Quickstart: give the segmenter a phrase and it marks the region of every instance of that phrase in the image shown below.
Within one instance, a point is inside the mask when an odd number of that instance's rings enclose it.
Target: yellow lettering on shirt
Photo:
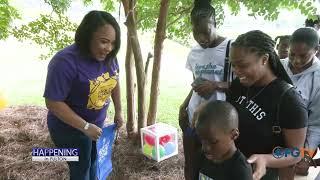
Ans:
[[[106,74],[103,74],[95,79],[96,80],[89,80],[90,84],[90,91],[87,106],[88,109],[102,109],[105,104],[110,97],[112,93],[112,91],[115,87],[117,83],[117,74],[113,75],[115,76],[110,77],[108,72],[104,73]]]

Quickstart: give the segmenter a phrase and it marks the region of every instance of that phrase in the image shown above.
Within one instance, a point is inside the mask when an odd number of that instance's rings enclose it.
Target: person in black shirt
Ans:
[[[238,115],[236,109],[228,102],[218,100],[216,101],[212,101],[201,106],[197,116],[197,120],[195,126],[197,134],[201,142],[202,148],[202,152],[200,156],[199,167],[199,176],[194,179],[204,180],[252,180],[252,170],[244,155],[236,148],[234,141],[239,136],[238,123]]]
[[[239,129],[242,135],[237,139],[236,144],[240,151],[248,158],[248,162],[254,165],[253,179],[273,180],[279,177],[293,178],[294,174],[292,166],[301,160],[301,157],[295,157],[289,156],[277,159],[272,154],[273,148],[279,146],[293,148],[302,148],[306,137],[306,125],[308,116],[306,108],[301,97],[291,86],[292,82],[282,65],[274,49],[275,43],[271,37],[261,31],[255,30],[246,33],[239,36],[231,46],[230,56],[230,60],[233,70],[237,77],[232,83],[227,96],[227,101],[234,105],[238,112],[239,116]]]

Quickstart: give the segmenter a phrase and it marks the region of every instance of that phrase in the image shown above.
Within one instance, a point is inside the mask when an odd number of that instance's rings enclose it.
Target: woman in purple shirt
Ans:
[[[55,145],[59,148],[79,148],[79,162],[68,162],[70,173],[70,179],[83,180],[96,179],[96,141],[102,133],[102,129],[104,122],[107,118],[107,110],[110,103],[110,97],[112,98],[115,109],[114,123],[117,123],[118,128],[122,126],[123,120],[120,98],[120,88],[118,80],[119,66],[116,57],[120,47],[120,29],[118,24],[112,15],[103,11],[90,11],[84,18],[76,31],[75,38],[75,43],[61,50],[53,57],[48,66],[48,71],[44,95],[47,108],[49,109],[47,120],[50,135]]]

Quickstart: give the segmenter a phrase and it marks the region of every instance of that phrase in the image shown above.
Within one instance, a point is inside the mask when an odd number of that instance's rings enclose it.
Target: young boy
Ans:
[[[202,144],[202,152],[200,156],[199,175],[197,179],[202,180],[249,180],[253,179],[252,170],[245,157],[236,147],[234,141],[239,137],[238,122],[238,115],[236,110],[230,103],[218,100],[216,101],[212,101],[200,107],[195,124],[196,132]]]
[[[276,47],[277,53],[278,54],[280,59],[284,59],[288,57],[289,53],[289,48],[290,36],[288,35],[284,35],[282,36],[277,36],[275,39],[276,43],[277,43]]]

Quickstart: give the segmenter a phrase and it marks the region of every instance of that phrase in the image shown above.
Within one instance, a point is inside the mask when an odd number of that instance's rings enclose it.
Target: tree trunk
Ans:
[[[152,78],[150,96],[150,101],[148,115],[148,125],[150,125],[154,124],[156,119],[157,103],[159,92],[159,79],[160,75],[161,57],[163,42],[165,38],[166,31],[166,25],[168,10],[169,4],[169,0],[161,0],[160,11],[157,26],[155,39],[154,44],[155,42],[154,51],[154,58],[152,74]]]
[[[140,128],[145,127],[146,125],[146,115],[145,96],[145,78],[143,60],[141,52],[140,44],[139,44],[136,26],[136,23],[134,15],[134,11],[133,6],[134,8],[135,4],[134,0],[129,0],[129,10],[126,23],[129,34],[130,41],[134,56],[135,62],[137,80],[138,90],[138,131],[140,135]],[[126,0],[122,0],[123,3]]]
[[[131,137],[136,133],[136,124],[135,113],[135,98],[134,100],[135,94],[135,88],[134,68],[133,70],[134,63],[130,39],[128,35],[127,42],[127,48],[125,64],[126,74],[126,81],[127,105],[127,120],[126,127],[128,136]]]
[[[134,70],[133,68],[134,64],[132,50],[132,44],[131,44],[129,32],[127,32],[127,45],[125,62],[126,78],[126,90],[127,96],[126,94],[127,100],[127,119],[126,128],[128,137],[134,137],[136,133],[136,124],[137,124],[135,116],[135,85]],[[129,4],[128,0],[124,0],[123,3],[125,14],[127,17],[129,10]]]

